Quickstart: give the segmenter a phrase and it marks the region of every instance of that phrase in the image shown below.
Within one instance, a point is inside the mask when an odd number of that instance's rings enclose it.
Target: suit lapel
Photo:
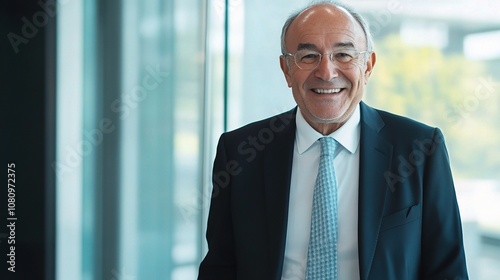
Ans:
[[[281,127],[275,124],[283,123],[282,130],[275,129],[275,138],[266,149],[264,173],[265,175],[265,199],[266,213],[268,232],[268,245],[270,257],[269,269],[274,276],[273,279],[281,279],[282,268],[284,259],[289,201],[290,185],[296,125],[295,120],[296,109],[284,114],[272,125],[276,128]]]
[[[376,249],[379,231],[384,208],[385,197],[388,189],[384,173],[390,169],[392,154],[392,145],[384,140],[379,134],[384,124],[377,111],[361,102],[361,126],[360,159],[359,198],[358,207],[359,211],[358,222],[358,238],[360,273],[361,279],[367,279]]]

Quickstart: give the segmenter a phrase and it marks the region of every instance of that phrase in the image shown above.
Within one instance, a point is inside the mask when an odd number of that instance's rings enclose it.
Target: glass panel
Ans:
[[[123,33],[125,50],[123,56],[123,89],[121,102],[117,109],[122,113],[123,139],[121,167],[122,173],[120,254],[122,267],[115,274],[131,275],[139,279],[192,279],[196,277],[198,261],[201,257],[199,232],[201,232],[200,211],[191,211],[193,196],[200,194],[202,173],[204,90],[204,7],[197,1],[169,1],[150,0],[141,2],[125,0]]]
[[[59,5],[58,24],[58,134],[56,170],[59,176],[57,190],[57,279],[195,279],[201,258],[203,193],[203,188],[208,188],[208,159],[212,151],[205,151],[205,142],[210,143],[213,133],[219,134],[222,130],[221,97],[211,99],[209,92],[219,89],[224,77],[219,76],[224,48],[209,56],[213,66],[208,74],[218,80],[211,81],[209,90],[205,90],[206,26],[206,7],[199,1],[124,0],[119,2],[96,5],[95,1],[66,3]],[[99,25],[109,19],[116,23],[122,17],[121,31],[115,33],[121,42],[108,43],[111,29]],[[95,125],[105,120],[104,116],[113,116],[113,131],[94,134]],[[114,51],[121,55],[105,65],[99,55]],[[118,182],[114,174],[107,174],[104,170],[117,170]],[[212,119],[218,120],[220,124],[214,127]],[[114,77],[120,77],[119,86],[115,82]]]
[[[231,0],[229,4],[229,46],[228,79],[229,83],[228,130],[234,129],[243,125],[283,111],[289,110],[295,106],[291,93],[287,89],[287,85],[279,64],[281,27],[290,12],[307,5],[310,1],[253,1]]]
[[[84,158],[83,145],[83,110],[82,106],[83,96],[83,30],[83,2],[78,0],[68,5],[58,5],[57,22],[57,72],[56,145],[56,161],[53,165],[56,175],[56,275],[57,279],[82,279],[79,273],[82,269],[82,187],[82,181],[83,173],[82,162]]]

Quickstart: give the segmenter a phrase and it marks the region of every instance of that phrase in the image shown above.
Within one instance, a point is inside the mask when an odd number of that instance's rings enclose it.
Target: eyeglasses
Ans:
[[[298,50],[295,54],[289,53],[282,54],[286,57],[287,56],[293,57],[295,63],[300,69],[305,70],[313,70],[317,68],[320,63],[322,59],[323,55],[327,55],[331,61],[337,65],[340,69],[345,70],[352,68],[358,61],[359,56],[368,52],[366,51],[359,51],[347,49],[342,50],[338,50],[331,53],[326,54],[322,54],[315,51],[309,50]]]

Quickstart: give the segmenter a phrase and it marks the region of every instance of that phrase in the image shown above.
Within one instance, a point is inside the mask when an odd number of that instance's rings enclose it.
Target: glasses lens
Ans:
[[[306,50],[299,50],[301,51],[297,51],[294,57],[296,63],[298,67],[304,70],[311,70],[317,67],[321,59],[321,55],[317,52]]]
[[[343,64],[351,62],[356,55],[357,54],[353,51],[351,50],[339,50],[341,51],[337,51],[332,54],[333,58],[333,60]]]
[[[364,65],[364,61],[362,58],[362,54],[366,53],[365,51],[361,52],[355,50],[349,49],[345,49],[343,50],[339,50],[333,53],[332,54],[332,58],[333,60],[339,68],[347,70],[352,68],[355,66],[362,67],[363,63]]]

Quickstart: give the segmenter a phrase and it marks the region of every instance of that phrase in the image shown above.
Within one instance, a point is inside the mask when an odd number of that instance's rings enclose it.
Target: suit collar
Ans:
[[[361,102],[361,130],[360,153],[360,168],[359,195],[358,210],[359,208],[358,223],[358,240],[360,272],[361,279],[367,279],[369,274],[376,247],[382,218],[384,210],[385,200],[388,189],[384,174],[390,170],[393,146],[379,134],[385,125],[378,112],[374,109]]]

